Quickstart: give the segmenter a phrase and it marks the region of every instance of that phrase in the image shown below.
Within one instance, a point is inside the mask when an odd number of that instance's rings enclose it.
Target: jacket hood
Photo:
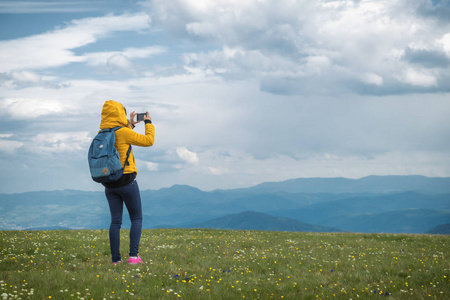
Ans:
[[[105,129],[117,127],[119,126],[126,127],[128,122],[125,108],[122,104],[113,100],[109,100],[104,103],[102,110],[100,129]]]

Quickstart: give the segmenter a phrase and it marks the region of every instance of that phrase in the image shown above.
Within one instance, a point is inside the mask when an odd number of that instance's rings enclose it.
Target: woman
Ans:
[[[142,226],[142,210],[140,194],[138,185],[135,179],[137,174],[137,170],[133,153],[131,149],[127,165],[124,166],[124,172],[122,177],[118,181],[111,183],[104,183],[106,197],[109,204],[111,215],[111,223],[109,231],[110,246],[113,264],[118,264],[122,262],[120,251],[120,231],[122,222],[123,204],[125,204],[129,213],[131,222],[130,235],[130,246],[128,263],[133,264],[144,263],[138,255]],[[112,128],[122,126],[123,128],[118,129],[115,133],[115,147],[119,153],[122,165],[125,164],[128,148],[132,145],[147,147],[152,146],[154,142],[155,130],[148,112],[146,114],[144,118],[145,126],[145,135],[135,133],[132,129],[136,123],[133,118],[138,114],[132,112],[128,122],[126,111],[122,104],[112,100],[108,100],[104,104],[102,111],[102,116],[100,129]]]

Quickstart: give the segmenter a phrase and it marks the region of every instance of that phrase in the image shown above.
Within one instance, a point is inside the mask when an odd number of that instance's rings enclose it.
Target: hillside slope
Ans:
[[[446,224],[440,225],[435,227],[425,233],[432,234],[441,234],[450,235],[450,223],[448,223]]]

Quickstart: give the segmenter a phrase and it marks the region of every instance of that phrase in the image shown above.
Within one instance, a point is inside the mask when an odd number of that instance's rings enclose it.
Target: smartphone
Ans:
[[[143,121],[144,120],[144,116],[146,116],[146,113],[138,113],[137,116],[137,121]]]

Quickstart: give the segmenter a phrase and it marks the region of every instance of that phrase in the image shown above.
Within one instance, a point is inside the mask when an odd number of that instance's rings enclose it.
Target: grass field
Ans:
[[[377,299],[384,296],[393,299],[450,299],[450,236],[384,234],[317,233],[208,230],[182,229],[143,230],[140,254],[146,265],[111,265],[107,230],[39,231],[2,231],[0,245],[0,298],[5,299],[241,299]],[[122,230],[121,252],[126,259],[128,251],[128,230]]]

